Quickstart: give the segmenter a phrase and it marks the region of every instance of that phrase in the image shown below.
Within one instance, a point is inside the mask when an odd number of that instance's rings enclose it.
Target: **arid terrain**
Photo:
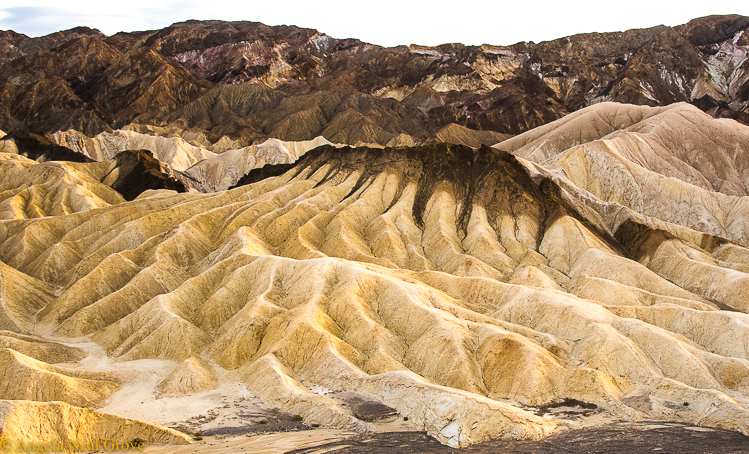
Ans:
[[[0,31],[0,183],[0,447],[18,442],[81,444],[96,452],[102,440],[146,444],[148,452],[295,452],[559,452],[560,446],[571,452],[749,452],[749,89],[747,17],[728,16],[697,19],[683,26],[571,37],[539,44],[381,48],[354,40],[336,40],[313,30],[248,23],[187,22],[156,31],[105,35],[82,27],[38,39]]]

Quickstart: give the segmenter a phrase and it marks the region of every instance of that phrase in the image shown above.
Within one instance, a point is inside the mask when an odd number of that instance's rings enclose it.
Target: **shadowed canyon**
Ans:
[[[359,433],[378,432],[396,422],[456,449],[503,439],[533,441],[611,422],[669,421],[749,435],[749,64],[748,17],[715,15],[680,26],[574,36],[537,44],[381,48],[352,39],[338,40],[313,30],[245,22],[189,21],[160,30],[107,36],[83,27],[38,38],[0,31],[0,223],[0,440],[90,444],[102,439],[173,445],[195,443],[198,435],[259,433],[317,428]]]

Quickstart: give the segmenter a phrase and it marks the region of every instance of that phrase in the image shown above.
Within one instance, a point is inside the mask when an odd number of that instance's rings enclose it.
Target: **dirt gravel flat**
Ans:
[[[536,441],[492,441],[461,449],[455,449],[441,444],[424,433],[411,430],[403,423],[391,423],[385,426],[393,430],[363,434],[336,430],[320,429],[258,435],[253,433],[209,436],[188,446],[151,446],[144,451],[150,454],[185,454],[192,453],[215,454],[245,453],[250,454],[389,454],[393,453],[422,454],[484,454],[509,453],[532,454],[583,453],[621,453],[632,454],[651,453],[728,454],[749,453],[749,437],[733,431],[700,427],[675,422],[645,421],[635,423],[621,422],[577,429],[564,429],[549,437]]]
[[[568,453],[625,453],[629,454],[650,453],[749,453],[749,437],[733,431],[706,428],[668,422],[640,422],[636,423],[622,423],[572,430],[564,430],[540,441],[493,441],[461,449],[454,449],[441,444],[420,432],[379,433],[359,435],[348,439],[297,450],[289,451],[285,454],[310,454],[333,453],[337,454],[442,453],[488,454],[505,453],[545,454]]]

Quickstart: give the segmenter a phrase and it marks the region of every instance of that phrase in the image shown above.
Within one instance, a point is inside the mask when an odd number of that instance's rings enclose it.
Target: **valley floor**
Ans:
[[[650,421],[635,422],[619,422],[576,429],[561,430],[546,439],[531,441],[508,441],[498,440],[482,443],[464,449],[456,449],[443,445],[421,432],[406,430],[388,431],[393,429],[392,423],[378,426],[378,431],[366,434],[327,429],[257,435],[224,435],[210,436],[189,446],[163,446],[147,448],[144,452],[151,454],[182,454],[193,453],[228,454],[232,453],[265,454],[320,454],[324,453],[347,454],[430,453],[464,453],[468,454],[521,453],[545,454],[550,453],[716,453],[749,453],[749,438],[733,431],[700,427],[676,422]],[[405,429],[405,423],[395,429]]]

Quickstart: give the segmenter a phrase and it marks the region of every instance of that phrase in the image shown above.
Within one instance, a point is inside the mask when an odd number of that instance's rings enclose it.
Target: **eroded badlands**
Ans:
[[[569,398],[594,404],[614,419],[672,419],[749,434],[749,252],[746,233],[748,128],[730,120],[714,120],[688,105],[654,108],[601,104],[488,148],[438,144],[414,148],[338,148],[328,145],[307,152],[292,166],[251,171],[244,179],[251,184],[213,193],[146,191],[129,203],[102,181],[110,163],[38,163],[12,153],[2,154],[3,178],[0,230],[0,358],[3,437],[30,437],[41,440],[66,439],[71,429],[82,437],[122,436],[155,442],[187,442],[189,438],[157,424],[173,424],[206,411],[212,391],[257,400],[259,404],[302,417],[305,424],[364,431],[373,429],[330,393],[348,391],[391,407],[417,427],[450,446],[465,446],[494,438],[539,439],[566,422],[535,414],[534,408]]]

